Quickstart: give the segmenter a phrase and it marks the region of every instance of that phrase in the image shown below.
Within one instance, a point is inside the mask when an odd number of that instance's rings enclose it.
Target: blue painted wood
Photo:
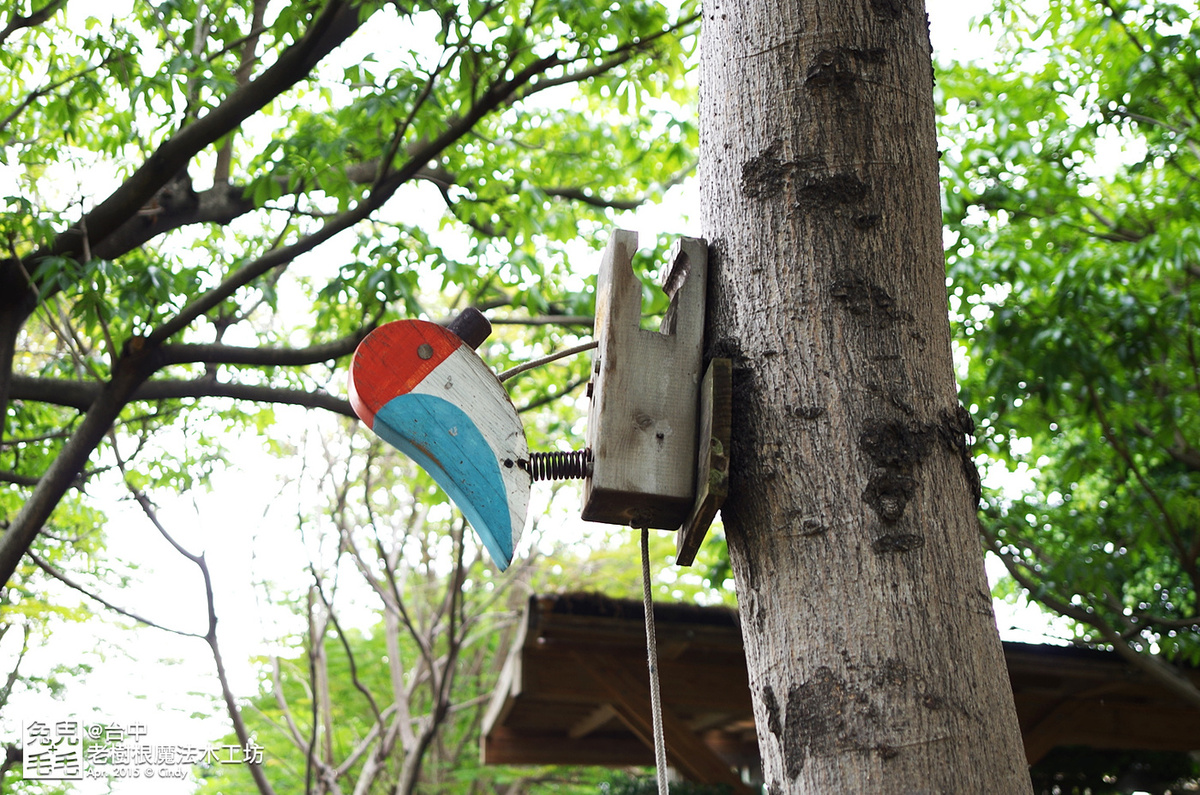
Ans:
[[[397,396],[376,413],[374,429],[379,436],[410,457],[428,472],[460,509],[481,538],[493,559],[503,571],[512,560],[514,531],[508,506],[507,491],[492,451],[479,429],[463,410],[446,400],[432,395],[410,393]]]

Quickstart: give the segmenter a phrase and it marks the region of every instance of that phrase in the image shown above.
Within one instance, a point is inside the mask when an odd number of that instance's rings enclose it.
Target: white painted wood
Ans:
[[[527,517],[531,480],[529,474],[517,465],[517,461],[528,460],[529,452],[522,424],[513,404],[493,372],[474,351],[464,345],[449,355],[433,373],[411,391],[415,394],[426,394],[449,401],[463,410],[475,424],[490,449],[490,456],[482,453],[472,466],[490,469],[497,468],[505,487],[511,532],[511,549],[515,551],[520,541]],[[460,428],[451,426],[444,429],[447,435],[458,438]],[[471,452],[471,448],[463,446],[465,451]]]

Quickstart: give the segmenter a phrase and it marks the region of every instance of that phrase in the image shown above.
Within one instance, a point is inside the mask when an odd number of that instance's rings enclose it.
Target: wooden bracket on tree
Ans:
[[[719,358],[711,360],[700,388],[698,451],[696,478],[696,497],[691,513],[680,529],[677,539],[676,564],[690,566],[728,492],[729,456],[732,404],[732,365],[730,359]]]
[[[361,419],[387,441],[414,459],[445,489],[471,523],[502,570],[509,564],[524,523],[531,480],[585,476],[582,516],[585,520],[645,528],[679,530],[677,564],[690,565],[727,491],[730,399],[730,361],[714,360],[701,384],[708,245],[702,239],[680,238],[673,247],[662,286],[670,301],[659,331],[641,329],[642,284],[632,270],[637,233],[615,229],[604,252],[597,285],[596,344],[585,450],[572,453],[529,453],[520,420],[495,375],[472,350],[487,338],[491,324],[476,310],[466,311],[445,328],[418,319],[396,321],[377,328],[358,345],[351,368],[350,402]]]
[[[598,346],[594,359],[586,439],[594,457],[591,476],[585,480],[582,517],[587,521],[674,530],[687,520],[696,499],[697,436],[707,272],[707,243],[701,239],[681,238],[673,248],[663,287],[671,302],[658,332],[640,328],[642,284],[631,268],[637,245],[637,233],[615,229],[604,252],[598,277],[595,327]]]

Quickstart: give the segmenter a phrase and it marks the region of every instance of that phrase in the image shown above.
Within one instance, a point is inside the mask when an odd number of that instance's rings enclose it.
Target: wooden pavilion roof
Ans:
[[[532,596],[483,723],[482,760],[489,764],[550,764],[615,766],[654,765],[642,603],[592,594]],[[1200,715],[1115,654],[1094,650],[1005,642],[1004,649],[1028,759],[1032,765],[1057,745],[1083,745],[1102,749],[1200,751]],[[687,779],[704,783],[728,783],[738,792],[748,792],[735,770],[758,768],[758,748],[737,611],[678,604],[655,604],[665,738],[670,764]],[[1200,671],[1192,679],[1200,684]]]

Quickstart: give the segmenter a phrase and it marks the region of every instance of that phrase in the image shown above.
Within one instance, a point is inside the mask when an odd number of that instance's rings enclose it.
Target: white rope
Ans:
[[[657,785],[659,795],[668,795],[667,768],[665,742],[662,723],[662,708],[659,684],[659,675],[655,627],[654,623],[649,551],[649,528],[641,528],[641,546],[645,623],[646,629],[651,703],[656,765]]]

